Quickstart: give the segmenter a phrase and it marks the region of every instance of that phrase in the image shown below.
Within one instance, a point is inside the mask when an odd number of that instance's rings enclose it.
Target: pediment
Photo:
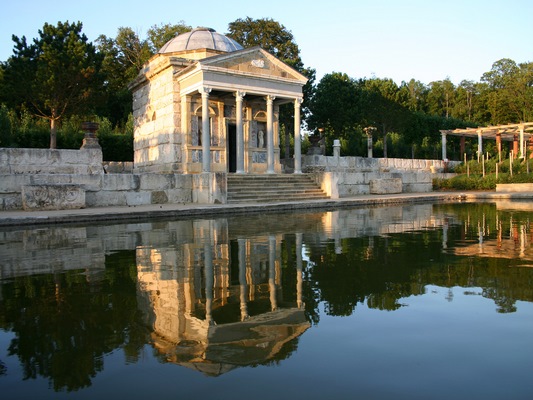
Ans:
[[[305,83],[307,78],[289,66],[259,47],[255,47],[249,49],[221,55],[202,60],[200,64],[209,67],[213,67],[257,75],[282,78],[293,80]]]

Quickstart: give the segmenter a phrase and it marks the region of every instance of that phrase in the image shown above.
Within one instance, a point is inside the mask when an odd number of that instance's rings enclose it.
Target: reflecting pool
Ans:
[[[205,219],[159,220],[110,225],[72,225],[0,229],[0,387],[2,399],[188,398],[249,399],[451,399],[533,399],[533,236],[533,202],[469,204],[418,204],[339,210],[324,212],[251,215]]]

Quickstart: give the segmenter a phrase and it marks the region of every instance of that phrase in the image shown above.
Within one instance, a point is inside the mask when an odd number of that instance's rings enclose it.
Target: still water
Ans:
[[[253,215],[223,218],[136,222],[126,224],[21,228],[0,230],[0,391],[2,399],[188,398],[245,399],[467,399],[533,399],[533,231],[533,203],[484,203],[480,204],[423,204],[305,213]]]

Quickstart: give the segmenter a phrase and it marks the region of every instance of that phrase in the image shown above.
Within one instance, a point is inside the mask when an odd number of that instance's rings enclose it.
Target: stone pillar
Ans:
[[[445,161],[447,160],[447,154],[446,150],[447,140],[446,134],[445,132],[441,132],[442,150],[442,160]]]
[[[209,94],[212,90],[206,86],[201,89],[202,103],[202,172],[210,172],[211,161],[210,148],[210,131],[209,108]]]
[[[302,173],[301,166],[301,136],[300,129],[301,125],[300,114],[300,107],[303,101],[303,98],[296,98],[294,104],[294,173],[298,174]]]
[[[520,149],[520,156],[521,158],[525,158],[525,151],[524,132],[524,125],[520,125],[519,131]]]
[[[518,144],[518,135],[515,134],[513,137],[513,158],[519,157],[518,156],[519,147]]]
[[[249,315],[247,309],[247,292],[248,290],[246,276],[246,239],[238,239],[238,257],[239,273],[240,295],[240,300],[241,322],[249,318]]]
[[[465,136],[461,136],[460,139],[460,155],[462,158],[464,153],[465,155]]]
[[[271,310],[274,311],[277,309],[276,284],[275,280],[276,276],[275,266],[276,256],[276,240],[274,236],[270,236],[269,239],[269,288],[270,294]]]
[[[183,172],[186,173],[188,172],[189,155],[189,151],[188,146],[192,144],[191,133],[190,128],[191,112],[190,114],[191,106],[191,95],[182,95],[181,98],[181,133],[183,137],[182,142],[182,146],[184,150],[182,159],[183,163]]]
[[[333,154],[334,158],[338,160],[340,157],[340,149],[341,145],[340,144],[340,140],[336,139],[334,140],[333,149]]]
[[[501,160],[502,142],[501,141],[501,132],[499,129],[496,134],[496,144],[499,157],[499,161],[501,161]]]
[[[296,233],[296,259],[297,281],[297,286],[296,290],[297,294],[297,308],[303,308],[303,302],[302,298],[303,298],[302,292],[303,284],[303,280],[302,257],[302,253],[303,233]]]
[[[243,118],[243,98],[247,93],[240,91],[235,92],[236,102],[236,155],[237,159],[236,168],[236,173],[244,173],[244,141]]]
[[[270,95],[266,97],[267,113],[267,173],[274,173],[274,143],[273,120],[274,117],[273,112],[273,102],[275,97]]]
[[[481,130],[477,130],[478,140],[478,161],[479,159],[483,153],[482,135],[482,131]]]

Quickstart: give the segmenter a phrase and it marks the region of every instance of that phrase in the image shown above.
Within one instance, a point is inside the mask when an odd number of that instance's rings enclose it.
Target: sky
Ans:
[[[31,43],[45,23],[55,25],[59,22],[83,22],[83,31],[91,42],[101,34],[114,38],[119,27],[131,27],[144,39],[148,29],[154,25],[184,23],[193,27],[201,26],[213,28],[220,33],[227,33],[229,22],[248,17],[254,19],[269,18],[278,22],[291,32],[298,47],[304,66],[316,69],[317,82],[326,74],[337,72],[345,73],[352,78],[391,78],[398,84],[414,79],[426,84],[449,78],[456,86],[463,80],[480,81],[483,73],[490,71],[493,63],[503,58],[510,58],[518,64],[533,61],[532,0],[339,0],[312,1],[288,0],[249,0],[245,1],[219,0],[127,0],[88,0],[84,1],[64,0],[7,0],[0,7],[0,61],[6,61],[13,53],[12,35],[25,36]]]

